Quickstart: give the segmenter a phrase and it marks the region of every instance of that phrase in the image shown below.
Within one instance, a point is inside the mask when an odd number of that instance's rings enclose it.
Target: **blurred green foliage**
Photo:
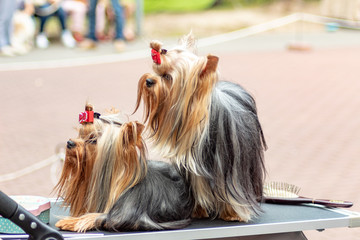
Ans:
[[[291,4],[291,2],[296,3],[296,1],[292,0],[221,0],[221,4],[223,7],[226,6],[234,6],[234,5],[246,7],[251,6],[259,6],[269,4],[276,2],[282,2],[289,1]],[[301,0],[299,1],[308,2],[318,2],[321,0]]]
[[[196,11],[203,10],[209,8],[214,0],[144,0],[144,7],[145,13],[171,12],[183,12]]]
[[[270,3],[277,0],[144,0],[144,7],[145,13],[171,12],[184,12],[199,11],[215,7],[220,8],[230,8],[234,5],[246,6],[250,6]]]
[[[174,12],[172,13],[180,12],[178,13],[184,12],[188,12],[199,11],[207,9],[214,7],[221,8],[230,8],[234,6],[240,6],[247,7],[263,5],[272,3],[278,1],[292,1],[290,0],[144,0],[144,7],[145,13]],[[307,2],[312,2],[319,1],[321,0],[301,0]]]
[[[222,0],[225,2],[237,2],[241,4],[248,5],[256,5],[267,4],[272,3],[278,1],[292,1],[290,0],[236,0],[238,1],[230,0]],[[319,0],[303,0],[302,1],[306,2],[317,1],[321,1]]]

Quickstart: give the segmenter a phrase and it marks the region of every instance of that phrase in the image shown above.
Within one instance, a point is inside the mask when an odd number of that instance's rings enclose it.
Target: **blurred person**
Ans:
[[[45,25],[51,16],[56,16],[59,20],[61,27],[62,32],[61,33],[61,40],[64,45],[69,48],[72,48],[76,46],[76,42],[71,33],[67,28],[66,23],[66,14],[64,10],[61,6],[61,0],[33,0],[35,8],[35,16],[40,19],[40,27],[39,32],[36,38],[36,44],[38,48],[46,49],[49,45],[49,41],[46,34],[44,30]]]
[[[115,29],[114,46],[117,51],[122,51],[125,47],[125,40],[123,32],[124,24],[124,16],[123,9],[118,0],[111,0],[111,4],[114,12],[115,18]],[[89,0],[89,32],[86,40],[83,41],[80,45],[81,48],[86,49],[92,49],[96,47],[98,39],[96,35],[96,19],[97,15],[96,8],[99,0]]]
[[[13,29],[13,16],[16,10],[17,4],[17,2],[13,0],[0,0],[0,54],[6,56],[15,56],[15,51],[11,45],[11,36]]]
[[[136,6],[133,0],[128,0],[123,3],[123,4],[126,22],[124,29],[124,35],[126,40],[129,41],[134,40],[136,35],[134,29],[134,27],[127,23],[131,21],[127,21],[134,17],[136,9]]]
[[[88,0],[63,0],[62,6],[70,18],[71,16],[71,24],[70,28],[74,37],[76,41],[81,42],[83,39],[85,25],[88,9]],[[109,7],[109,2],[106,0],[99,0],[96,6],[96,21],[95,28],[96,36],[98,40],[108,40],[109,38],[105,33],[107,18],[107,11]]]
[[[81,42],[84,38],[85,28],[85,24],[88,5],[87,7],[87,0],[65,0],[62,2],[62,6],[65,11],[71,19],[71,23],[70,27],[69,27],[72,33],[74,38],[77,42]]]
[[[127,0],[123,0],[121,4],[123,9],[124,16],[125,22],[123,26],[123,31],[124,39],[127,41],[131,41],[135,39],[135,33],[132,26],[131,27],[129,23],[135,12],[135,5],[133,1]],[[107,6],[106,7],[106,19],[108,23],[108,27],[107,31],[109,32],[108,35],[110,35],[114,32],[112,28],[115,23],[115,15],[113,10]],[[103,30],[99,29],[98,32],[105,32],[105,26],[106,24],[104,22],[103,26]]]
[[[100,0],[97,2],[96,9],[96,21],[95,28],[96,36],[97,40],[108,40],[114,38],[114,36],[109,36],[106,32],[106,28],[108,17],[108,12],[110,5],[108,0]]]
[[[115,15],[111,5],[110,4],[109,0],[98,0],[96,7],[96,16],[95,33],[97,41],[106,41],[115,38],[115,31],[116,30],[112,29],[112,25],[115,25]]]

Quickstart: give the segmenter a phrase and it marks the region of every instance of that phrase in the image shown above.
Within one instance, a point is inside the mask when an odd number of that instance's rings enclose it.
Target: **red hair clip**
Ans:
[[[81,112],[79,115],[79,123],[93,123],[94,119],[94,112],[92,111],[84,111],[86,112]]]
[[[160,53],[157,51],[153,49],[151,49],[151,55],[154,63],[158,64],[162,64],[161,63]]]

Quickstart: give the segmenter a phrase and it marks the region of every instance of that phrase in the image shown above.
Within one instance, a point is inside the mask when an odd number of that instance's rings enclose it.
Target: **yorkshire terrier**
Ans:
[[[219,58],[215,56],[200,57],[195,54],[195,41],[193,35],[189,34],[181,39],[179,45],[173,49],[168,51],[162,48],[162,43],[154,40],[150,43],[154,74],[144,74],[138,82],[138,94],[135,113],[143,100],[144,106],[144,120],[150,133],[150,137],[155,147],[159,149],[161,156],[172,160],[180,169],[185,170],[187,178],[190,182],[195,200],[195,206],[192,216],[196,218],[210,217],[222,219],[228,221],[248,221],[261,212],[260,203],[262,195],[265,172],[263,151],[267,148],[263,133],[257,114],[255,99],[241,86],[232,82],[220,81],[217,67]]]
[[[82,232],[94,229],[113,231],[151,230],[176,229],[183,228],[189,224],[194,202],[191,193],[190,188],[175,166],[164,162],[146,160],[146,147],[141,135],[145,126],[137,122],[128,122],[123,124],[119,121],[94,114],[92,123],[85,123],[80,130],[79,138],[68,142],[65,163],[61,178],[58,184],[59,195],[64,197],[64,201],[70,205],[70,216],[59,221],[55,224],[59,229]],[[92,116],[91,110],[87,115]]]
[[[96,141],[101,131],[102,126],[101,121],[93,120],[93,106],[90,104],[86,104],[84,112],[80,114],[79,119],[81,125],[78,129],[78,137],[74,139],[70,139],[67,141],[65,158],[63,169],[59,180],[54,189],[58,191],[58,196],[63,198],[64,204],[65,205],[70,207],[70,216],[81,216],[87,212],[86,201],[90,186],[91,177],[96,156]]]

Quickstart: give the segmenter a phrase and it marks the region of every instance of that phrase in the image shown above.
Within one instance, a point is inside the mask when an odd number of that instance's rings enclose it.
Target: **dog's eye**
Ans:
[[[93,138],[89,139],[85,142],[92,144],[96,144],[97,143],[97,139],[96,138]]]
[[[87,137],[89,138],[85,140],[87,141],[85,141],[86,143],[95,144],[97,143],[97,138],[96,134],[91,134]]]
[[[169,74],[164,74],[162,77],[167,80],[170,81],[172,80],[172,76]]]

